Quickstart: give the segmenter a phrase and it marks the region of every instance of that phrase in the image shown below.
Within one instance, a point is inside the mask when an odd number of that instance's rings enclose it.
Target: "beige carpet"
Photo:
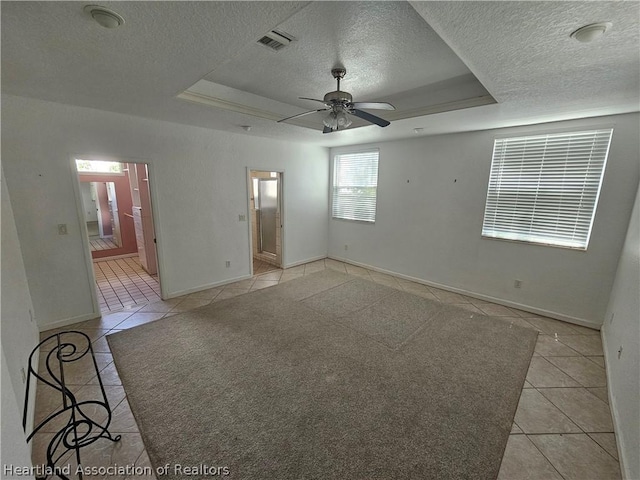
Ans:
[[[491,317],[485,317],[338,272],[325,271],[111,335],[107,338],[153,466],[174,464],[229,468],[232,479],[496,479],[520,394],[536,340],[536,333]],[[160,478],[187,478],[183,475],[169,474]]]

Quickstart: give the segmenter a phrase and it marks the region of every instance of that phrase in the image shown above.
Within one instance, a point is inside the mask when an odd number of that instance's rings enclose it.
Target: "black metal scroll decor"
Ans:
[[[67,474],[75,472],[57,466],[57,462],[66,457],[69,452],[74,451],[77,465],[81,466],[80,449],[95,442],[102,437],[114,442],[120,441],[121,435],[113,437],[108,430],[112,417],[112,413],[101,378],[90,339],[85,333],[78,331],[64,331],[53,334],[40,342],[30,354],[23,416],[23,428],[26,432],[26,427],[31,379],[35,378],[39,383],[39,388],[49,387],[58,391],[61,398],[60,406],[36,426],[27,438],[27,442],[47,425],[54,425],[57,432],[49,442],[46,453],[46,465],[42,466],[43,475],[36,479],[58,478],[65,480],[70,480]],[[101,399],[78,400],[68,387],[69,377],[76,371],[82,371],[87,368],[95,369],[102,397]],[[32,365],[38,351],[42,367],[38,370],[38,365]],[[77,469],[77,478],[82,479],[82,469]],[[46,357],[43,363],[41,356]]]

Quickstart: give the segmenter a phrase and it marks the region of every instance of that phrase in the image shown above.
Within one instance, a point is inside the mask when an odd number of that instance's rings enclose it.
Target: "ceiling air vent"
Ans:
[[[290,43],[295,38],[289,34],[273,30],[269,32],[257,41],[257,43],[261,44],[275,51],[279,51]]]

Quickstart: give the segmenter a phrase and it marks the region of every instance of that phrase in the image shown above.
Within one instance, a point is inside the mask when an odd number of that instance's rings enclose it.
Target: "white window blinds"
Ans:
[[[610,144],[612,129],[597,130],[500,139],[495,140],[482,232],[482,236],[545,244],[586,250],[590,235]]]
[[[375,222],[376,210],[378,167],[379,151],[371,151],[336,155],[334,161],[334,170],[332,204],[332,218],[370,222]]]

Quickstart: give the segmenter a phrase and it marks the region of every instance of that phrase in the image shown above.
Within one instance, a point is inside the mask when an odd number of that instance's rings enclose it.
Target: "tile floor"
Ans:
[[[287,281],[328,268],[335,269],[444,303],[457,305],[472,312],[489,314],[509,323],[537,330],[539,336],[500,469],[499,480],[539,479],[616,480],[621,478],[612,421],[608,404],[603,354],[599,332],[389,276],[365,269],[327,259],[292,268],[259,274],[247,280],[165,301],[159,301],[113,313],[73,326],[89,335],[92,340],[104,385],[114,413],[110,431],[123,435],[121,442],[114,444],[103,439],[82,450],[83,465],[124,465],[149,466],[149,460],[109,351],[105,336],[110,333],[166,317],[201,306]],[[42,418],[55,409],[59,397],[52,397],[44,387],[37,391],[36,418]],[[71,389],[80,396],[95,394],[96,379],[86,372],[78,372]],[[33,463],[42,464],[47,441],[54,433],[40,433],[34,438]],[[128,478],[122,477],[91,477],[93,478]],[[137,479],[153,479],[137,475]]]
[[[279,267],[268,263],[256,258],[253,258],[253,269],[254,275],[258,275],[264,273],[275,270],[279,270]]]
[[[119,248],[117,244],[110,238],[106,237],[107,238],[102,238],[98,236],[89,236],[90,248],[91,251],[99,251]]]
[[[137,257],[130,257],[114,260],[105,260],[93,262],[98,292],[98,297],[101,313],[133,308],[161,300],[160,291],[157,275],[151,276],[143,269]]]

